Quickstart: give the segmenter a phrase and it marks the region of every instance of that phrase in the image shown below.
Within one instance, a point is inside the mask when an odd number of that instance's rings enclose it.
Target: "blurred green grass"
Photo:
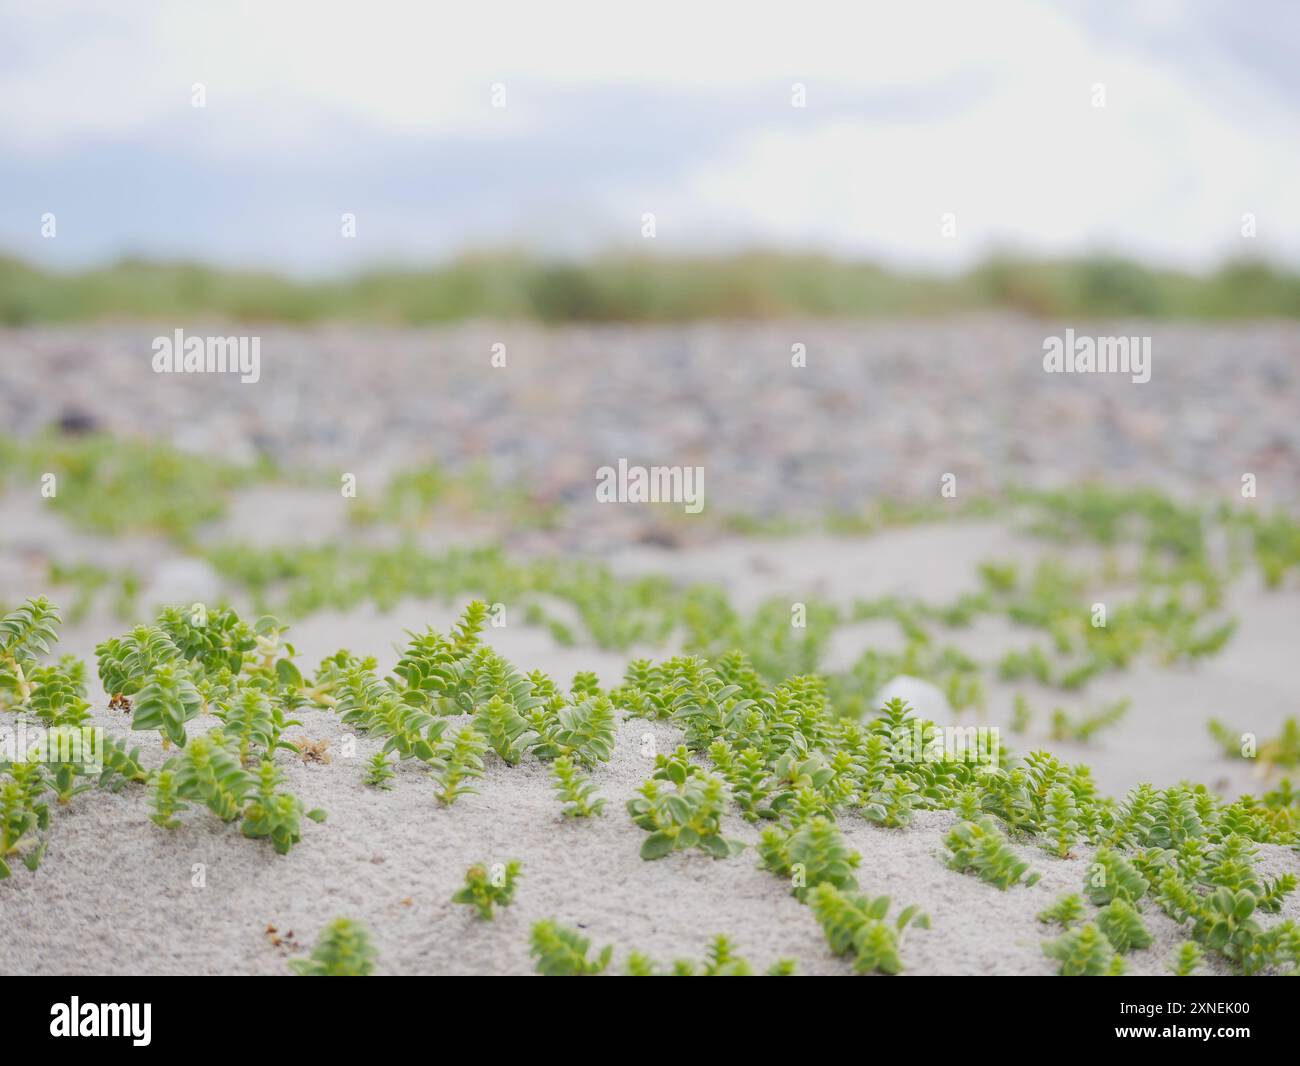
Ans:
[[[603,322],[672,322],[714,318],[737,319],[933,315],[999,309],[1052,318],[1122,316],[1204,319],[1300,317],[1300,275],[1264,261],[1239,259],[1203,276],[1151,267],[1111,255],[1049,261],[998,255],[957,276],[898,273],[873,264],[812,255],[758,252],[716,257],[667,258],[611,253],[580,262],[558,261],[507,251],[469,255],[428,270],[375,270],[339,281],[300,281],[269,273],[218,269],[193,263],[125,259],[106,267],[70,274],[44,271],[15,258],[0,256],[0,322],[13,326],[116,318],[175,319],[208,314],[234,320],[303,323],[332,320],[415,325],[478,318]]]

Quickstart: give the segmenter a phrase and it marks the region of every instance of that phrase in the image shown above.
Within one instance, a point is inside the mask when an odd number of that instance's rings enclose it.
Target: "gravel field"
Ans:
[[[67,416],[244,460],[262,452],[281,463],[378,474],[430,454],[453,466],[485,458],[503,480],[521,480],[537,498],[578,505],[584,525],[634,521],[638,508],[590,508],[595,468],[616,462],[704,466],[709,509],[765,516],[815,515],[858,508],[872,498],[934,499],[940,474],[954,472],[966,499],[1016,482],[1057,486],[1091,478],[1219,497],[1236,493],[1242,472],[1253,471],[1272,500],[1300,501],[1300,327],[1290,324],[1192,326],[1126,322],[1089,323],[1095,336],[1152,336],[1152,378],[1140,385],[1121,375],[1046,374],[1042,343],[1071,325],[1002,317],[972,317],[939,322],[714,324],[674,327],[474,325],[398,331],[185,324],[187,334],[261,336],[261,381],[153,374],[150,363],[154,325],[0,331],[0,427],[20,436]],[[793,344],[807,345],[807,367],[791,367]],[[507,366],[489,363],[496,343],[506,344]]]

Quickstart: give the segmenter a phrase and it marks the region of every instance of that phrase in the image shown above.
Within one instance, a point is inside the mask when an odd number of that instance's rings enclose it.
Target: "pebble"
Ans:
[[[876,694],[872,702],[877,708],[895,698],[902,698],[911,708],[914,715],[920,719],[943,724],[951,720],[953,712],[943,691],[933,684],[909,675],[898,675],[882,687]]]

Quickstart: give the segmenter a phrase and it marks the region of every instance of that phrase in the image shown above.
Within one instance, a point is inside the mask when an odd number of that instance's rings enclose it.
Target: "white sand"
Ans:
[[[383,973],[529,973],[528,929],[544,916],[584,927],[596,945],[615,943],[617,965],[635,948],[661,960],[700,956],[712,933],[729,933],[756,968],[793,956],[804,973],[848,973],[851,967],[830,955],[812,916],[777,878],[756,868],[754,851],[716,862],[698,851],[645,863],[637,854],[645,833],[631,824],[623,805],[650,770],[639,739],[651,732],[660,751],[674,747],[681,734],[666,723],[624,722],[614,759],[594,774],[607,803],[605,818],[567,823],[550,789],[548,770],[532,761],[512,769],[491,758],[481,794],[441,809],[425,772],[405,766],[391,793],[365,787],[362,763],[378,744],[360,738],[354,758],[340,758],[346,732],[333,714],[312,711],[290,735],[330,740],[333,763],[307,766],[283,754],[290,787],[330,815],[325,825],[305,824],[302,843],[284,858],[196,808],[170,833],[150,824],[144,789],[87,793],[54,815],[45,862],[33,875],[20,866],[0,888],[0,973],[283,973],[287,957],[308,950],[322,924],[341,914],[361,920],[374,932]],[[1242,628],[1223,654],[1191,670],[1168,671],[1146,663],[1094,683],[1084,699],[1042,693],[1036,727],[1027,738],[1005,737],[1019,752],[1043,745],[1093,764],[1103,788],[1115,793],[1142,779],[1164,786],[1186,776],[1236,791],[1259,788],[1248,765],[1222,759],[1204,728],[1211,715],[1268,737],[1297,706],[1293,659],[1300,598],[1294,589],[1270,594],[1245,581],[1233,593]],[[862,856],[862,889],[928,910],[934,928],[908,932],[903,954],[908,974],[1050,974],[1036,914],[1062,892],[1081,889],[1088,856],[1062,861],[1022,847],[1043,880],[1004,892],[943,866],[942,838],[953,817],[923,812],[906,831],[879,829],[850,814],[841,825]],[[898,591],[948,600],[971,584],[975,560],[1027,551],[1022,542],[988,526],[893,531],[869,540],[738,541],[690,555],[644,552],[617,560],[622,570],[659,570],[723,582],[752,603],[771,593],[870,597]],[[368,609],[307,619],[292,629],[305,669],[341,646],[377,654],[388,668],[405,627],[446,626],[455,612],[448,607],[408,603],[386,617]],[[618,678],[627,655],[555,647],[544,632],[514,627],[486,635],[521,667],[545,669],[565,683],[577,669],[596,669],[605,683]],[[487,923],[448,901],[469,864],[521,859],[525,872],[515,905]],[[1043,738],[1051,706],[1093,706],[1123,695],[1134,699],[1128,719],[1089,745],[1052,745]],[[1159,973],[1180,937],[1174,924],[1150,906],[1145,913],[1157,944],[1129,958],[1132,973]],[[1031,635],[998,623],[951,634],[953,643],[987,654],[1028,643]],[[42,592],[36,571],[15,561],[12,525],[3,544],[0,598]],[[89,656],[94,643],[124,626],[97,616],[67,630],[59,649]],[[873,624],[837,634],[836,666],[857,656],[867,635],[889,641],[894,627]],[[1260,867],[1268,875],[1300,871],[1300,854],[1265,846]],[[988,720],[1007,722],[1012,689],[991,684]],[[97,722],[125,736],[127,717],[108,713],[96,689]],[[156,734],[136,734],[148,767],[164,759]],[[299,951],[272,945],[266,925],[294,934]],[[734,818],[731,833],[753,842],[757,831]],[[194,863],[206,866],[206,887],[191,885]],[[1300,900],[1292,896],[1282,915],[1300,919]]]
[[[756,869],[753,851],[718,862],[696,851],[648,863],[637,856],[644,833],[631,825],[621,806],[647,774],[640,738],[650,731],[662,749],[680,739],[674,728],[632,721],[621,727],[616,757],[595,775],[609,804],[605,818],[565,823],[540,765],[492,766],[479,796],[466,797],[450,809],[441,809],[423,772],[403,771],[392,793],[377,794],[362,784],[360,762],[375,746],[362,740],[356,759],[289,768],[290,786],[331,813],[325,825],[307,825],[302,843],[284,858],[199,810],[188,813],[184,827],[170,832],[149,824],[143,790],[85,796],[57,816],[46,861],[34,875],[20,868],[0,890],[8,934],[0,943],[0,971],[7,973],[279,973],[290,951],[274,947],[264,931],[268,923],[308,945],[322,924],[338,914],[357,918],[372,928],[385,974],[528,973],[527,940],[531,922],[549,916],[585,928],[597,944],[614,943],[618,960],[634,947],[661,958],[698,956],[711,933],[729,932],[756,966],[793,956],[804,973],[846,973],[850,967],[829,955],[813,917],[775,876]],[[943,866],[941,839],[954,817],[926,811],[905,831],[878,829],[853,816],[842,819],[847,838],[863,855],[860,880],[865,891],[920,905],[932,916],[933,929],[909,932],[903,954],[910,974],[1049,974],[1052,968],[1039,949],[1046,932],[1033,917],[1061,893],[1081,888],[1087,859],[1055,860],[1033,849],[1018,848],[1044,875],[1039,885],[1002,891]],[[469,864],[521,859],[526,872],[515,905],[484,923],[448,900]],[[1130,958],[1132,973],[1159,973],[1180,937],[1174,924],[1150,906],[1146,919],[1157,943]],[[337,748],[343,731],[331,714],[307,714],[306,733]],[[1270,877],[1298,867],[1294,853],[1266,846],[1261,867]],[[193,863],[206,866],[206,887],[191,886]],[[736,819],[730,831],[752,841],[755,831]],[[1300,919],[1294,897],[1284,913]]]

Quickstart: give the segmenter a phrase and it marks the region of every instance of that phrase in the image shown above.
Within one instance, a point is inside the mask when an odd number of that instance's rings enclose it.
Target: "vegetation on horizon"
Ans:
[[[614,252],[579,261],[540,258],[520,251],[473,253],[429,269],[378,269],[344,280],[304,281],[265,272],[229,270],[194,263],[123,259],[112,265],[70,274],[47,271],[15,258],[0,256],[0,323],[13,326],[122,317],[173,320],[213,315],[236,320],[306,323],[330,320],[422,324],[480,318],[535,319],[547,322],[675,322],[710,318],[845,317],[940,314],[1001,308],[1043,317],[1300,318],[1300,275],[1263,260],[1232,260],[1206,276],[1149,266],[1111,254],[1051,261],[997,254],[958,276],[898,272],[873,263],[778,251],[672,258]]]

